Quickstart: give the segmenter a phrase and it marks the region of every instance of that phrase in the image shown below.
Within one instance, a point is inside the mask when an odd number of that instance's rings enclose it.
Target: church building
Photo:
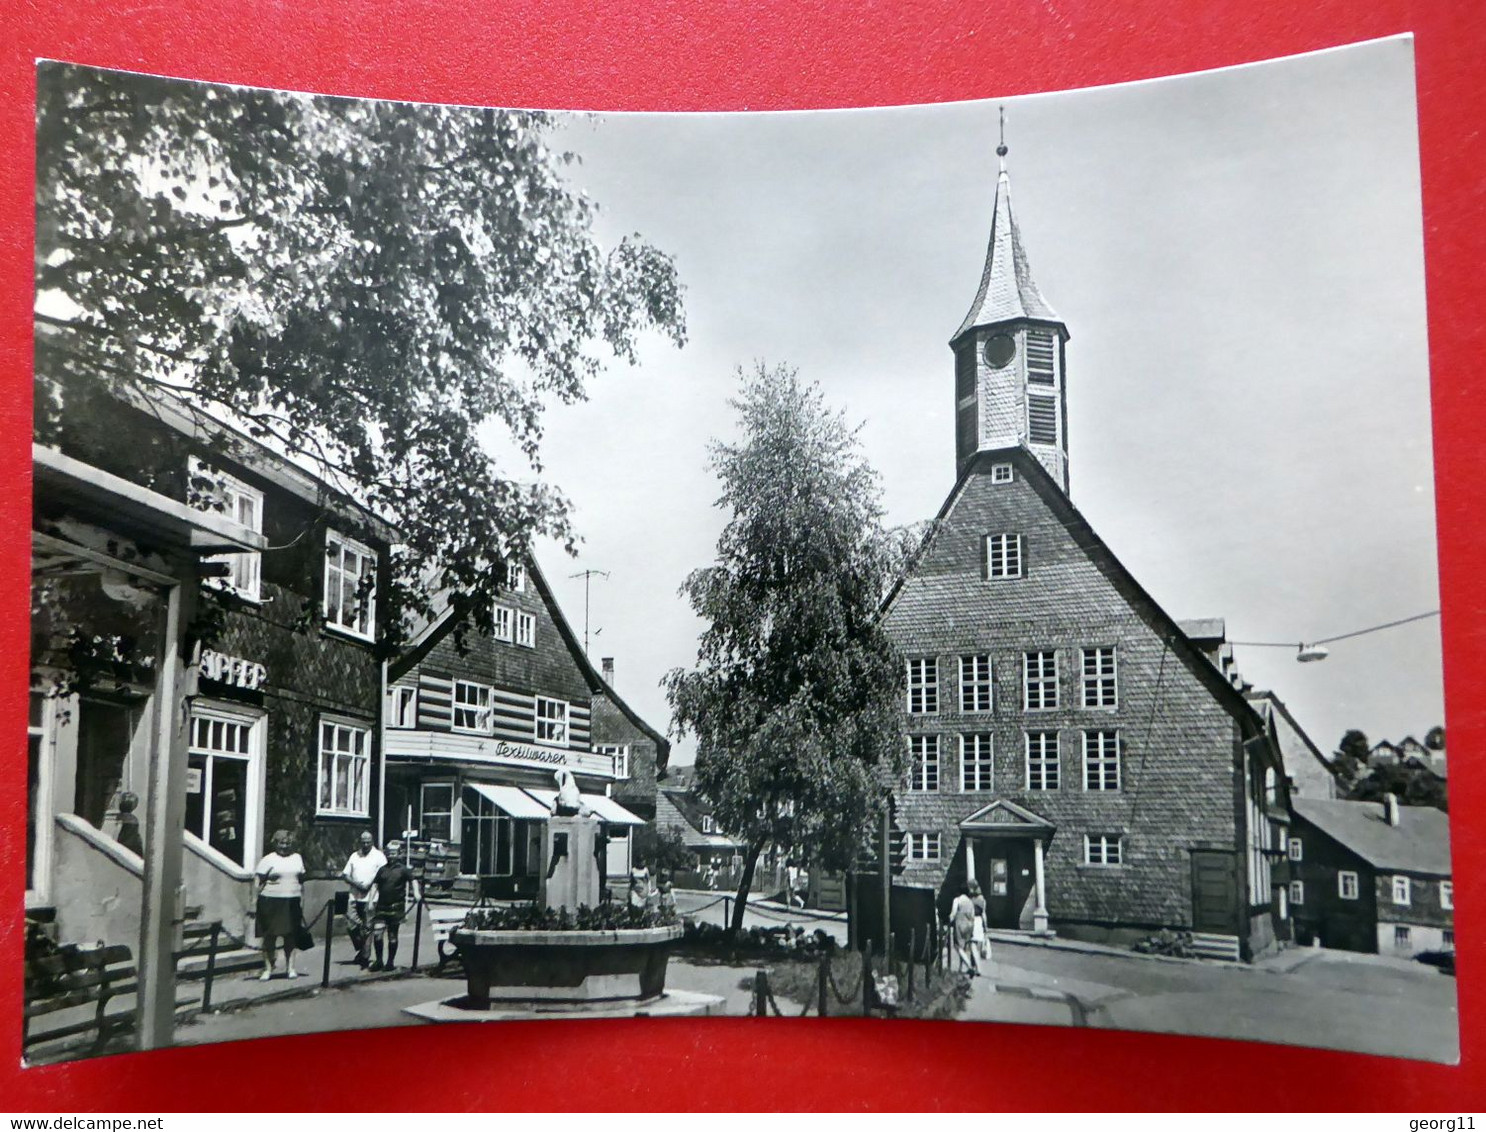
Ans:
[[[1070,498],[1068,330],[1035,283],[1013,212],[1003,143],[986,261],[974,302],[953,336],[956,480],[907,572],[886,600],[885,623],[906,659],[905,703],[912,772],[895,799],[894,823],[904,851],[894,901],[944,914],[955,895],[974,877],[987,898],[989,926],[1127,945],[1164,928],[1191,931],[1200,954],[1248,959],[1287,935],[1284,849],[1289,818],[1283,766],[1260,717],[1202,641],[1195,641],[1124,568]]]

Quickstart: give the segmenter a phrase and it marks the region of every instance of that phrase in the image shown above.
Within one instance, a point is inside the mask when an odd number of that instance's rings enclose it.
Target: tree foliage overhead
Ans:
[[[680,288],[671,258],[633,236],[605,252],[592,234],[595,206],[562,178],[567,157],[548,146],[553,123],[544,114],[330,98],[208,85],[44,63],[38,70],[37,435],[45,443],[85,418],[107,420],[106,398],[175,391],[195,410],[234,421],[271,446],[303,461],[397,527],[404,545],[382,605],[425,613],[428,591],[478,598],[500,584],[499,560],[541,533],[571,541],[566,499],[539,477],[543,405],[578,400],[610,356],[634,363],[639,335],[653,327],[681,345],[685,338]],[[479,441],[492,426],[508,456],[499,464]],[[470,602],[478,621],[489,602]]]
[[[882,528],[878,481],[841,414],[828,409],[818,387],[802,385],[794,369],[759,366],[741,375],[742,391],[734,402],[742,437],[737,444],[713,444],[710,464],[723,485],[718,505],[731,515],[718,542],[716,564],[691,573],[681,591],[706,623],[695,668],[672,670],[665,681],[677,729],[697,735],[696,777],[699,791],[712,802],[719,825],[748,844],[736,924],[762,847],[804,851],[817,865],[839,869],[849,864],[885,798],[885,789],[902,777],[906,755],[900,708],[902,669],[896,651],[878,621],[878,603],[895,558]]]

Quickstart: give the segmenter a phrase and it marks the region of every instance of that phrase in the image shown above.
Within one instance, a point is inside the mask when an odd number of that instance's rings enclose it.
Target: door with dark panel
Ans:
[[[1218,850],[1193,850],[1192,855],[1193,931],[1231,935],[1238,934],[1236,915],[1238,888],[1234,853]]]

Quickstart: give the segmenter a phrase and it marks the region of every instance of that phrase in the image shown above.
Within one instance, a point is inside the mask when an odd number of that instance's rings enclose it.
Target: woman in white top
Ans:
[[[293,979],[300,976],[293,963],[293,952],[299,927],[302,921],[301,896],[305,865],[299,853],[291,852],[292,838],[288,830],[279,830],[272,836],[273,851],[262,858],[255,871],[260,885],[257,903],[257,928],[262,940],[264,968],[258,979],[265,981],[272,977],[275,939],[283,939],[287,978]]]

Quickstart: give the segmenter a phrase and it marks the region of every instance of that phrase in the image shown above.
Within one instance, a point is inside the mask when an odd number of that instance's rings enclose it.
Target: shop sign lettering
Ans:
[[[267,669],[263,664],[204,648],[200,653],[199,671],[202,678],[252,691],[260,690],[267,681]]]
[[[492,746],[495,757],[517,759],[530,762],[538,762],[555,765],[565,765],[569,762],[567,753],[563,751],[543,749],[505,741],[497,741]],[[486,747],[483,742],[480,747]]]

